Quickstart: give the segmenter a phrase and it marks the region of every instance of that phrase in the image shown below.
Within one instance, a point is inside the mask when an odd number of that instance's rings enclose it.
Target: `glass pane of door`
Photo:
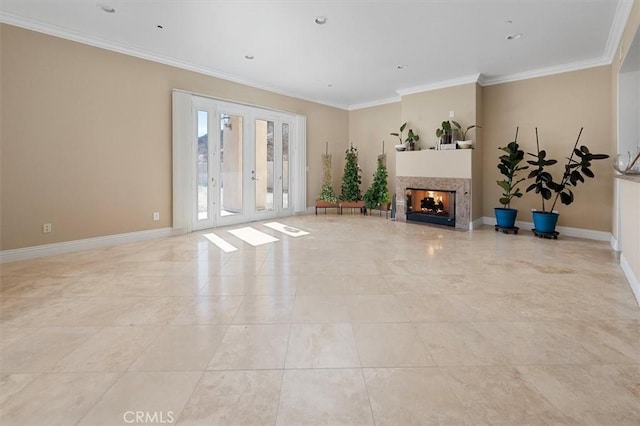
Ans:
[[[267,211],[273,211],[274,205],[274,122],[266,120],[255,120],[255,167],[251,173],[251,177],[255,184],[255,208],[256,212]]]
[[[220,116],[220,146],[219,165],[220,175],[218,189],[219,187],[219,197],[220,217],[242,214],[243,206],[243,117],[222,113]]]
[[[289,209],[289,123],[283,123],[282,126],[282,179],[282,209]]]
[[[197,191],[196,195],[197,201],[197,217],[198,221],[203,220],[207,220],[209,217],[209,147],[208,111],[197,110],[197,155],[196,163],[197,170]]]

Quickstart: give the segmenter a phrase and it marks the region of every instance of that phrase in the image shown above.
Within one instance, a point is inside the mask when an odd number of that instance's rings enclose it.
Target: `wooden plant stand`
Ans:
[[[326,213],[328,208],[335,208],[337,213],[341,214],[341,212],[340,205],[336,203],[332,203],[325,201],[316,201],[315,204],[315,212],[316,216],[318,213],[318,209],[324,209],[325,215]]]
[[[339,211],[341,215],[342,213],[343,208],[347,208],[351,210],[351,214],[353,214],[354,209],[359,209],[361,214],[362,214],[366,215],[366,211],[364,201],[357,201],[353,202],[344,202],[340,203],[340,206]]]

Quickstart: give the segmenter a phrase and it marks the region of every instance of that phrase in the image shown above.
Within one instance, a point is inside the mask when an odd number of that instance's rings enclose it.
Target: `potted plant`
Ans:
[[[328,142],[327,144],[326,153],[322,155],[322,163],[323,171],[322,186],[320,195],[316,197],[315,208],[316,206],[316,215],[318,208],[325,208],[325,213],[327,208],[338,208],[338,199],[332,187],[332,156],[328,152]]]
[[[467,138],[468,132],[475,128],[482,128],[482,127],[474,124],[469,126],[464,130],[463,130],[461,125],[457,122],[452,120],[451,122],[457,129],[462,135],[460,140],[455,141],[459,148],[471,148],[473,141]]]
[[[360,188],[361,180],[361,170],[357,163],[358,157],[357,148],[351,145],[350,148],[345,151],[345,164],[341,189],[340,204],[341,207],[354,208],[358,208],[362,209],[364,205]]]
[[[526,161],[535,168],[527,176],[535,181],[527,188],[526,192],[534,191],[541,196],[542,206],[542,211],[533,210],[532,215],[534,226],[534,232],[541,234],[556,234],[555,229],[559,215],[554,209],[559,198],[564,205],[570,205],[574,200],[574,195],[570,187],[576,187],[580,182],[585,183],[584,175],[589,178],[595,178],[594,172],[590,169],[593,161],[609,158],[607,154],[594,154],[584,145],[577,148],[583,129],[581,128],[571,154],[567,159],[562,177],[557,183],[546,169],[558,162],[554,159],[547,159],[545,150],[539,149],[538,131],[536,127],[536,144],[537,154],[527,153],[536,159]],[[550,200],[555,192],[554,200],[548,211],[544,200]]]
[[[417,134],[413,132],[413,129],[409,129],[406,139],[405,138],[403,142],[403,133],[407,125],[407,121],[401,125],[399,132],[394,132],[390,133],[390,135],[398,137],[400,144],[395,146],[396,150],[402,151],[407,149],[411,151],[415,150],[415,143],[421,138]]]
[[[511,142],[505,147],[498,148],[506,153],[499,157],[500,162],[497,166],[504,179],[496,182],[502,188],[503,192],[502,196],[498,201],[504,206],[494,208],[498,228],[502,229],[511,230],[515,229],[515,223],[518,210],[512,209],[510,205],[513,198],[520,198],[523,194],[517,186],[521,182],[525,180],[524,178],[516,180],[518,172],[529,168],[526,166],[519,166],[524,159],[524,151],[520,149],[517,140],[519,127],[517,127],[514,141]]]
[[[443,121],[440,128],[436,129],[436,137],[440,139],[440,144],[448,144],[452,143],[452,126],[450,121]]]
[[[387,186],[387,179],[388,175],[386,167],[384,165],[382,158],[378,158],[378,164],[376,172],[374,174],[374,178],[372,184],[365,193],[363,197],[365,205],[368,209],[376,209],[387,210],[390,202],[390,195]]]

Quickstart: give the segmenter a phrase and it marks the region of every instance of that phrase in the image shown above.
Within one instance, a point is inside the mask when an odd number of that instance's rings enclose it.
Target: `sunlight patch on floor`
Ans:
[[[253,246],[257,246],[274,242],[279,241],[278,239],[267,234],[257,230],[251,227],[245,227],[227,231],[238,238]]]
[[[268,227],[277,231],[285,234],[289,236],[296,237],[307,235],[310,233],[301,230],[281,223],[275,222],[271,222],[269,223],[265,223],[264,226]]]
[[[234,246],[214,233],[210,233],[202,235],[222,250],[227,253],[239,250]]]

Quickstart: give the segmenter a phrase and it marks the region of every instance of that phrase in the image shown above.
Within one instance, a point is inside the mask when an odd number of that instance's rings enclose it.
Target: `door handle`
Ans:
[[[254,181],[258,181],[259,179],[254,176],[253,176],[250,178]]]

